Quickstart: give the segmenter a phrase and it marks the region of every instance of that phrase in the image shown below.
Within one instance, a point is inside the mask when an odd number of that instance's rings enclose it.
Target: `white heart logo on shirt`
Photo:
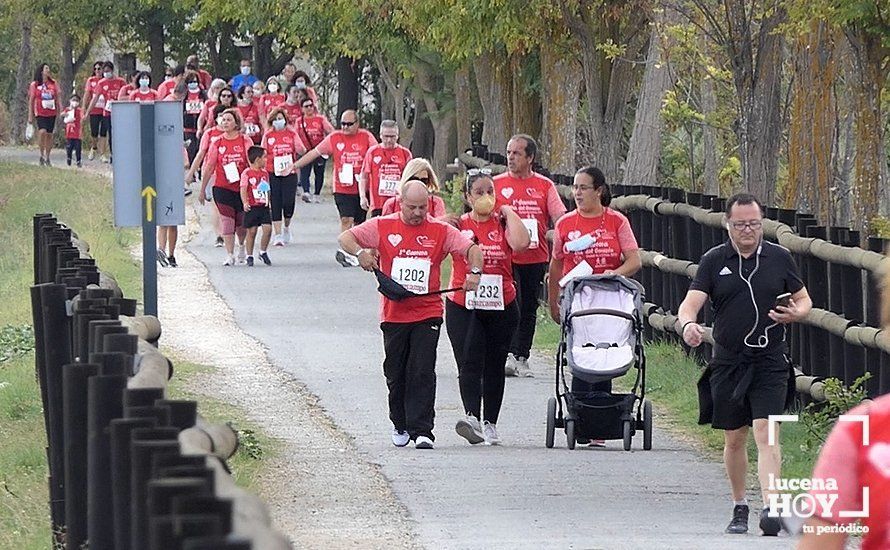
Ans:
[[[225,152],[225,148],[221,146],[219,147],[218,148],[218,152],[219,154],[223,154]]]
[[[577,230],[568,233],[567,237],[569,241],[572,241],[578,239],[581,235],[581,231]]]
[[[275,138],[271,137],[269,139],[268,137],[268,142],[271,146],[272,145],[275,143]]]
[[[399,234],[390,234],[387,238],[390,243],[393,247],[396,247],[402,240],[402,236]]]
[[[513,195],[514,191],[512,187],[506,187],[508,188],[504,188],[501,190],[501,194],[507,199],[508,199]]]
[[[337,145],[336,146],[339,151],[343,151],[345,147],[345,144],[341,142],[342,143],[337,143]]]
[[[469,239],[472,239],[474,235],[474,231],[467,229],[461,231],[461,234]]]
[[[379,164],[381,162],[382,158],[383,157],[377,156],[376,155],[373,159],[373,161],[375,164]]]
[[[248,179],[251,184],[255,184],[256,183],[256,179],[255,177],[252,177]]]
[[[890,444],[879,442],[871,445],[868,454],[868,459],[881,473],[885,477],[890,478]]]

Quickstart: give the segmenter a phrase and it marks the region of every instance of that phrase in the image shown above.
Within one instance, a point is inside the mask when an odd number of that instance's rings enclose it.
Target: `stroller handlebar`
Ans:
[[[593,315],[609,315],[623,318],[633,322],[637,321],[636,317],[626,312],[613,309],[593,308],[591,309],[585,309],[573,312],[568,315],[565,320],[567,322],[577,317]]]

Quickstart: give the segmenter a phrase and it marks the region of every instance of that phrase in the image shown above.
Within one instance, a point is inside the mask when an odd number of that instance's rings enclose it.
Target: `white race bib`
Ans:
[[[55,108],[55,100],[51,98],[52,99],[42,99],[41,102],[41,106],[43,109],[50,110],[54,110]]]
[[[467,309],[491,310],[504,311],[503,275],[486,274],[481,274],[480,281],[476,292],[467,292],[465,301]]]
[[[106,103],[105,97],[100,95],[97,100],[95,104],[95,108],[104,108],[104,107]]]
[[[429,292],[429,282],[431,267],[431,263],[428,259],[416,258],[404,258],[400,257],[393,260],[391,278],[407,289],[418,294],[425,294]]]
[[[252,190],[253,198],[260,203],[265,204],[267,203],[267,194],[265,191],[261,191],[255,186]]]
[[[73,111],[68,111],[65,116],[64,121],[67,124],[75,122],[75,112]]]
[[[110,113],[112,109],[112,101],[108,101],[105,106],[105,111]]]
[[[203,106],[202,102],[198,100],[193,101],[187,101],[185,106],[187,114],[200,114]]]
[[[293,165],[293,158],[289,155],[284,155],[282,156],[275,156],[273,160],[274,172],[275,176],[284,176],[290,174],[291,168]]]
[[[224,164],[223,168],[226,178],[229,183],[238,183],[240,180],[240,176],[238,172],[237,164],[234,162],[229,162],[231,163]]]
[[[256,135],[260,133],[260,129],[258,125],[251,123],[245,123],[244,129],[246,135],[251,136]]]
[[[380,196],[396,196],[396,192],[399,182],[399,178],[392,176],[387,176],[381,175],[378,188],[378,192]]]
[[[339,174],[339,180],[342,186],[350,186],[354,185],[354,177],[355,177],[353,164],[349,163],[344,163],[341,167]]]
[[[539,246],[538,223],[537,219],[531,218],[522,218],[522,223],[526,228],[528,232],[530,238],[530,242],[529,249],[535,249]]]

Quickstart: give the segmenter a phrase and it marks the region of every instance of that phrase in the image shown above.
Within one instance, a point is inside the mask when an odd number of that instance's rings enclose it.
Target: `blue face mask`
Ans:
[[[252,69],[248,66],[242,66],[240,69],[241,74],[245,76],[249,75],[251,70]]]
[[[565,242],[565,249],[570,252],[581,252],[588,249],[596,242],[596,238],[591,234],[588,233],[572,241]]]
[[[188,87],[189,91],[193,92],[197,92],[199,89],[199,84],[195,82],[189,82]]]
[[[285,126],[285,121],[280,119],[275,119],[277,120],[273,120],[272,124],[275,130],[282,130]]]

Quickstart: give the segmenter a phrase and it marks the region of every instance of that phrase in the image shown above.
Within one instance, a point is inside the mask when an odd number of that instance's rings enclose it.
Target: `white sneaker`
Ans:
[[[513,354],[509,352],[505,365],[504,369],[506,377],[515,377],[518,375],[517,368],[517,361]]]
[[[524,357],[517,357],[516,360],[516,377],[534,377],[534,374],[532,373],[528,364],[528,359]]]
[[[485,442],[489,445],[500,445],[501,441],[495,425],[485,420],[483,428]]]
[[[244,246],[243,244],[238,246],[237,261],[238,265],[246,263],[246,257],[247,257],[245,244]]]
[[[277,234],[272,237],[272,245],[278,247],[283,247],[284,245],[280,234]]]
[[[317,204],[322,202],[320,195],[314,195],[314,203],[316,203]]]
[[[485,437],[479,421],[474,415],[468,413],[465,418],[458,420],[455,427],[457,433],[471,444],[474,445],[485,441]]]
[[[229,255],[223,263],[222,265],[225,266],[231,266],[235,265],[235,259],[233,256]]]
[[[415,449],[433,449],[434,447],[433,441],[429,437],[420,435],[422,436],[418,436],[415,440]]]
[[[88,160],[92,161],[95,159],[95,155],[96,153],[95,149],[90,149],[88,156]]]
[[[394,428],[393,428],[391,436],[392,442],[394,446],[399,447],[403,447],[407,445],[410,440],[410,437],[407,431],[400,431]]]
[[[282,241],[282,243],[287,244],[291,242],[291,233],[289,228],[287,227],[283,227],[281,235]]]

